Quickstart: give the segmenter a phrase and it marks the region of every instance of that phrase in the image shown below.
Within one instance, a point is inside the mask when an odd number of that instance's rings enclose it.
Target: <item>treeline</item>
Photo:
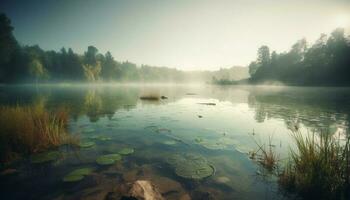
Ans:
[[[306,39],[301,39],[294,44],[288,52],[276,53],[274,50],[271,54],[268,46],[261,46],[258,50],[258,55],[256,61],[251,62],[249,66],[249,72],[251,77],[249,81],[256,84],[263,83],[280,82],[284,84],[293,85],[327,86],[350,86],[350,36],[345,36],[344,29],[338,28],[332,32],[330,36],[322,34],[320,38],[312,44],[308,45]]]
[[[186,78],[184,72],[175,69],[164,67],[154,67],[146,65],[136,66],[136,64],[129,62],[119,62],[114,59],[110,52],[102,55],[95,46],[89,46],[83,55],[76,54],[71,48],[63,48],[59,51],[46,51],[37,46],[21,46],[15,38],[13,34],[13,28],[8,17],[4,14],[0,14],[0,83],[27,82],[54,82],[63,81],[76,82],[86,81],[90,82],[105,81],[123,81],[127,82],[140,81],[162,81],[181,82]]]

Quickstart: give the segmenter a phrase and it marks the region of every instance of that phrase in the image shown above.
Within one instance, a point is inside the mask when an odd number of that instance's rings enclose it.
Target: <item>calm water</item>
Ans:
[[[0,87],[0,103],[7,105],[24,105],[43,104],[49,109],[64,106],[69,108],[71,115],[69,127],[71,134],[78,134],[82,142],[94,142],[95,146],[88,148],[73,149],[64,145],[58,150],[63,154],[57,161],[43,164],[32,164],[29,158],[25,158],[11,167],[18,171],[13,175],[0,176],[0,184],[1,199],[104,199],[109,192],[119,191],[121,185],[141,179],[151,180],[160,190],[166,199],[238,199],[285,199],[278,188],[275,177],[263,175],[257,163],[249,159],[248,152],[257,148],[254,141],[263,144],[272,136],[272,143],[282,162],[293,145],[290,136],[290,129],[297,125],[304,133],[325,129],[329,129],[342,138],[349,125],[350,101],[350,88],[307,88],[285,87],[254,87],[232,86],[228,87],[184,85],[122,86],[82,86]],[[189,154],[203,157],[216,170],[212,176],[199,180],[188,179],[179,176],[168,160],[176,155],[187,155]],[[95,162],[98,157],[105,154],[116,152],[125,147],[134,148],[134,153],[123,156],[122,160],[111,166],[100,166]],[[62,178],[71,171],[83,167],[91,167],[95,171],[80,181],[72,183],[63,182]],[[158,101],[141,101],[139,97],[146,94],[164,95],[169,98]],[[213,103],[216,105],[207,105],[202,103]]]

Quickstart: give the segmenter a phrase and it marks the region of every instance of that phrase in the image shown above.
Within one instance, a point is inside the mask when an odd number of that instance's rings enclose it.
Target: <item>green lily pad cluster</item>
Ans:
[[[189,179],[202,179],[210,176],[214,174],[215,170],[214,166],[208,163],[208,161],[203,157],[199,155],[193,154],[188,154],[178,155],[178,154],[168,158],[167,161],[175,170],[175,172],[178,176]]]
[[[63,181],[66,182],[76,182],[81,180],[86,176],[92,173],[95,170],[92,168],[79,168],[81,169],[77,169],[71,172],[65,176],[64,175]]]
[[[199,138],[197,138],[196,137],[195,142],[198,144],[208,149],[213,150],[219,150],[226,149],[227,147],[227,145],[217,140],[211,140]]]
[[[84,141],[80,143],[79,146],[79,147],[84,148],[89,148],[95,146],[95,142],[91,141]]]
[[[49,152],[45,152],[33,155],[32,157],[31,155],[31,162],[37,164],[44,163],[57,160],[60,156],[61,155],[60,152],[56,151],[47,151]]]
[[[93,128],[85,128],[83,131],[83,133],[91,133],[95,131],[95,129]]]
[[[88,138],[102,141],[109,141],[112,139],[110,137],[101,135],[93,135]]]
[[[119,154],[108,154],[100,156],[96,159],[97,164],[102,165],[111,165],[118,161],[122,159],[121,155]]]
[[[132,148],[125,148],[121,149],[118,153],[122,155],[128,155],[134,153],[134,149]]]
[[[174,140],[167,140],[163,142],[163,144],[168,145],[176,145],[178,142]]]
[[[233,138],[225,137],[218,138],[212,139],[205,139],[201,138],[197,137],[199,138],[195,138],[195,142],[200,145],[208,149],[213,150],[220,150],[227,149],[231,146],[234,146],[238,144],[237,140],[231,139]]]

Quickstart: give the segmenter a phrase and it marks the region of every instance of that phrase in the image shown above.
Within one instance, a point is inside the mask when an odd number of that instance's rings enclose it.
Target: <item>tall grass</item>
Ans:
[[[306,199],[349,199],[350,187],[349,183],[350,175],[350,149],[349,138],[345,141],[341,141],[330,134],[323,133],[316,135],[303,136],[299,131],[293,133],[293,138],[296,144],[297,150],[291,151],[290,160],[288,164],[279,176],[279,183],[283,188],[296,193]]]
[[[250,153],[251,158],[256,159],[259,163],[262,166],[270,172],[272,172],[277,168],[278,164],[278,156],[274,149],[273,148],[274,145],[272,143],[272,138],[270,135],[269,139],[269,143],[267,145],[265,144],[261,144],[255,140],[254,140],[258,148],[256,151]]]
[[[47,111],[43,106],[0,106],[0,160],[5,162],[13,159],[20,155],[34,153],[44,151],[48,149],[53,148],[65,143],[71,143],[75,141],[67,132],[68,112],[62,109],[52,112]]]

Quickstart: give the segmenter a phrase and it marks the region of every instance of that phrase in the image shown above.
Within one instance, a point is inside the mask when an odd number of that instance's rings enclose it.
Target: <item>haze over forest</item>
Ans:
[[[349,37],[347,31],[350,23],[349,16],[350,3],[346,1],[308,1],[308,3],[297,1],[292,3],[267,1],[263,3],[256,1],[244,1],[236,0],[217,3],[210,1],[201,1],[201,5],[193,1],[179,1],[175,4],[170,1],[135,2],[131,1],[104,1],[97,5],[91,1],[29,2],[4,1],[1,5],[1,42],[0,81],[4,83],[12,82],[57,82],[61,81],[116,82],[212,82],[220,84],[280,83],[294,85],[349,85],[346,75],[349,71]],[[253,11],[249,16],[240,10]],[[264,10],[265,14],[261,16],[259,10]],[[278,13],[278,18],[271,16]],[[285,14],[281,15],[282,10]]]

